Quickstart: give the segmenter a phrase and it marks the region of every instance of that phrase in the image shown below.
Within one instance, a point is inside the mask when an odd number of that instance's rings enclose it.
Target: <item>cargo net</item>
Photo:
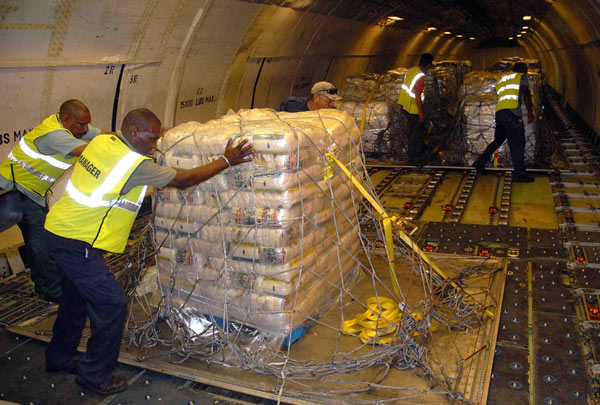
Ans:
[[[472,165],[494,139],[495,125],[495,111],[497,100],[495,84],[506,72],[499,72],[473,71],[465,76],[465,80],[459,91],[459,103],[454,122],[454,128],[447,140],[440,149],[445,163],[459,166]],[[527,111],[523,102],[521,109],[525,131],[525,164],[531,167],[539,164],[541,143],[540,138],[539,120],[535,120],[531,123],[527,123]],[[542,77],[540,73],[531,71],[527,74],[534,112],[534,116],[541,117],[541,99]],[[498,150],[498,165],[504,167],[512,167],[512,160],[507,141]],[[512,65],[507,64],[496,64],[496,69],[500,66],[512,69]]]
[[[378,386],[392,390],[390,400],[412,399],[434,392],[457,400],[465,397],[455,386],[466,359],[456,358],[456,375],[448,375],[451,366],[441,363],[425,345],[434,329],[463,330],[481,323],[483,306],[455,286],[468,284],[469,276],[479,277],[488,270],[476,266],[464,271],[459,278],[445,279],[439,276],[397,237],[393,236],[396,261],[406,266],[401,278],[390,272],[390,259],[377,243],[384,235],[379,216],[351,182],[351,176],[375,196],[360,156],[358,129],[351,115],[334,109],[292,114],[263,109],[243,110],[203,124],[191,122],[174,127],[160,140],[160,163],[178,169],[189,169],[219,158],[228,139],[247,139],[254,145],[254,161],[228,169],[200,185],[183,190],[168,188],[157,190],[152,224],[156,247],[156,269],[148,273],[132,297],[125,337],[128,343],[142,348],[140,359],[167,355],[173,363],[192,358],[219,365],[250,370],[279,378],[278,395],[285,389],[324,401],[365,403],[369,400],[347,398],[348,394],[365,392]],[[384,384],[385,375],[349,381],[335,376],[345,373],[355,373],[373,366],[412,371],[426,378],[425,390]],[[302,346],[305,333],[318,325],[322,329],[318,346],[295,352],[293,343]],[[353,329],[352,318],[368,309],[371,317],[361,320],[376,327],[371,333]],[[417,282],[411,293],[403,288],[400,280]],[[148,298],[148,293],[157,288],[160,301]],[[367,227],[374,232],[369,238],[361,231]],[[317,390],[311,383],[328,384]]]
[[[407,118],[398,103],[407,68],[396,68],[382,75],[370,73],[351,75],[346,78],[341,92],[342,100],[336,107],[351,114],[360,128],[364,113],[365,120],[361,137],[361,146],[366,157],[379,160],[389,160],[398,163],[407,163],[408,125]],[[456,110],[458,90],[466,73],[471,71],[471,61],[448,61],[435,62],[433,69],[426,73],[424,112],[427,118],[428,135],[427,140],[430,152],[434,151],[441,140],[446,137],[453,125],[453,116]]]
[[[397,103],[407,69],[399,68],[390,71],[383,75],[371,73],[360,74],[349,76],[345,79],[343,87],[341,91],[342,101],[337,104],[337,109],[348,112],[353,117],[360,129],[363,115],[365,115],[365,121],[361,138],[361,145],[363,152],[367,158],[382,160],[407,161],[406,147],[407,141],[406,135],[407,121]]]

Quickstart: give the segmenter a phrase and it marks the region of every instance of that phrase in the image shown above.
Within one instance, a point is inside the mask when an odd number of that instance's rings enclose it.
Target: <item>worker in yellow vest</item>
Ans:
[[[147,156],[153,153],[161,133],[161,122],[152,111],[143,108],[130,111],[123,120],[120,134],[96,136],[78,159],[64,195],[49,211],[45,224],[48,249],[65,274],[62,281],[63,295],[53,329],[52,339],[46,351],[46,369],[51,372],[63,371],[77,374],[76,383],[101,395],[110,395],[126,390],[128,386],[126,379],[113,375],[119,353],[126,313],[126,298],[119,284],[104,262],[103,255],[105,251],[118,253],[123,252],[132,226],[145,194],[147,186],[187,188],[209,179],[225,169],[251,160],[252,148],[245,139],[234,147],[230,138],[221,157],[203,166],[181,171],[157,165]],[[79,362],[75,356],[87,316],[90,318],[91,335],[87,343],[87,350]]]
[[[527,176],[524,162],[525,142],[525,132],[522,117],[522,103],[526,105],[528,124],[534,121],[533,109],[527,76],[527,64],[518,61],[513,68],[513,72],[503,75],[496,84],[496,90],[498,96],[495,117],[496,125],[494,139],[486,148],[480,157],[472,165],[482,174],[485,170],[485,166],[495,151],[507,140],[509,146],[514,169],[513,181],[519,183],[533,182],[534,178]]]
[[[23,219],[19,224],[25,243],[25,254],[28,262],[35,291],[41,298],[57,302],[61,298],[60,279],[60,269],[48,253],[44,241],[44,223],[47,211],[46,195],[54,182],[70,167],[86,146],[87,142],[102,132],[90,124],[91,116],[87,107],[80,100],[70,99],[62,104],[58,113],[50,116],[23,137],[13,148],[6,159],[0,165],[0,188],[5,189],[17,188],[21,194],[21,204],[23,211]]]
[[[432,68],[434,57],[428,53],[423,53],[420,58],[419,65],[411,68],[407,71],[401,90],[398,102],[402,107],[405,112],[408,123],[408,142],[407,149],[409,164],[414,165],[421,166],[426,163],[426,145],[424,141],[425,133],[425,121],[426,119],[423,107],[424,99],[425,73]]]

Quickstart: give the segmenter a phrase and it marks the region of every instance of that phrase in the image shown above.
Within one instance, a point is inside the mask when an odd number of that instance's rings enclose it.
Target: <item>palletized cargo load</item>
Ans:
[[[407,68],[396,68],[382,75],[371,73],[359,74],[348,76],[341,91],[342,101],[337,103],[337,108],[348,112],[354,116],[358,126],[363,128],[361,136],[361,145],[366,157],[381,160],[389,160],[395,163],[407,163],[408,124],[407,118],[398,102]],[[426,115],[430,146],[433,151],[438,140],[452,127],[452,117],[456,109],[459,88],[465,74],[471,70],[471,61],[449,61],[435,62],[435,67],[426,73],[425,98],[423,106]],[[363,114],[366,120],[362,124]]]
[[[358,132],[353,117],[342,111],[330,110],[291,114],[265,109],[240,111],[203,124],[190,122],[171,129],[162,139],[159,148],[164,154],[161,164],[176,168],[189,168],[212,161],[220,156],[229,137],[238,142],[246,138],[253,146],[256,155],[252,162],[230,168],[199,186],[183,191],[168,188],[158,191],[154,222],[156,239],[159,249],[157,262],[160,286],[170,305],[176,308],[191,308],[209,316],[237,322],[256,328],[263,334],[283,336],[327,310],[337,300],[331,286],[352,285],[358,276],[357,258],[359,243],[358,221],[349,183],[327,169],[326,154],[333,154],[341,162],[359,172],[363,171],[358,146]]]
[[[453,134],[444,151],[444,157],[448,163],[459,165],[472,165],[494,139],[495,125],[495,111],[497,102],[496,83],[506,73],[496,72],[475,71],[466,75],[464,83],[459,92],[460,105]],[[525,130],[525,151],[524,158],[527,165],[531,166],[536,164],[536,153],[539,147],[539,132],[537,119],[528,124],[526,107],[523,102],[521,106],[521,113]],[[528,72],[527,78],[531,95],[534,116],[539,118],[541,113],[541,91],[542,81],[541,74],[536,72]],[[503,167],[512,167],[512,160],[507,142],[498,149],[498,164]]]

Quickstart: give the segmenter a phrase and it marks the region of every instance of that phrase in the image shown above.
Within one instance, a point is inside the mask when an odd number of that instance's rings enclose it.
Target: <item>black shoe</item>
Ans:
[[[533,182],[536,180],[534,178],[526,175],[515,175],[513,178],[513,182],[518,183],[528,183]]]
[[[61,300],[61,297],[57,297],[49,295],[44,295],[42,299],[49,302],[49,303],[53,303],[60,304]]]
[[[66,366],[62,367],[55,367],[48,364],[46,364],[46,371],[53,373],[64,372],[75,375],[78,373],[78,360],[77,358],[73,358],[68,362]]]
[[[126,379],[124,378],[111,375],[108,380],[104,383],[100,385],[93,384],[86,381],[79,377],[79,374],[75,379],[75,383],[98,394],[106,396],[122,392],[128,389],[128,384]]]

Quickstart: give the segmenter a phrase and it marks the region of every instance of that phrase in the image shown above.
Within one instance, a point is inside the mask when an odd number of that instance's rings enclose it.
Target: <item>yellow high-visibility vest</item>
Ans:
[[[496,90],[498,98],[495,112],[506,109],[516,109],[519,105],[519,97],[520,83],[523,73],[514,72],[503,76],[502,76],[496,85]]]
[[[398,104],[402,105],[404,110],[411,114],[419,114],[418,107],[416,103],[414,89],[418,80],[425,76],[420,67],[416,66],[411,68],[407,71],[398,101]],[[425,100],[424,91],[421,94],[421,101],[423,102]]]
[[[67,159],[61,154],[56,154],[48,155],[40,153],[35,144],[35,140],[55,130],[63,130],[71,133],[67,129],[63,127],[58,118],[58,113],[47,118],[38,126],[21,138],[20,142],[13,148],[6,159],[0,165],[0,175],[12,181],[11,164],[13,167],[15,182],[24,188],[32,192],[41,196],[45,196],[47,191],[52,185],[75,161],[76,157]]]
[[[149,158],[131,150],[124,142],[115,135],[100,135],[93,139],[76,162],[73,172],[62,197],[49,211],[44,225],[47,230],[62,237],[84,241],[97,248],[112,252],[119,253],[124,251],[131,228],[144,198],[147,186],[137,186],[124,195],[121,195],[121,190],[135,169],[145,160]]]

